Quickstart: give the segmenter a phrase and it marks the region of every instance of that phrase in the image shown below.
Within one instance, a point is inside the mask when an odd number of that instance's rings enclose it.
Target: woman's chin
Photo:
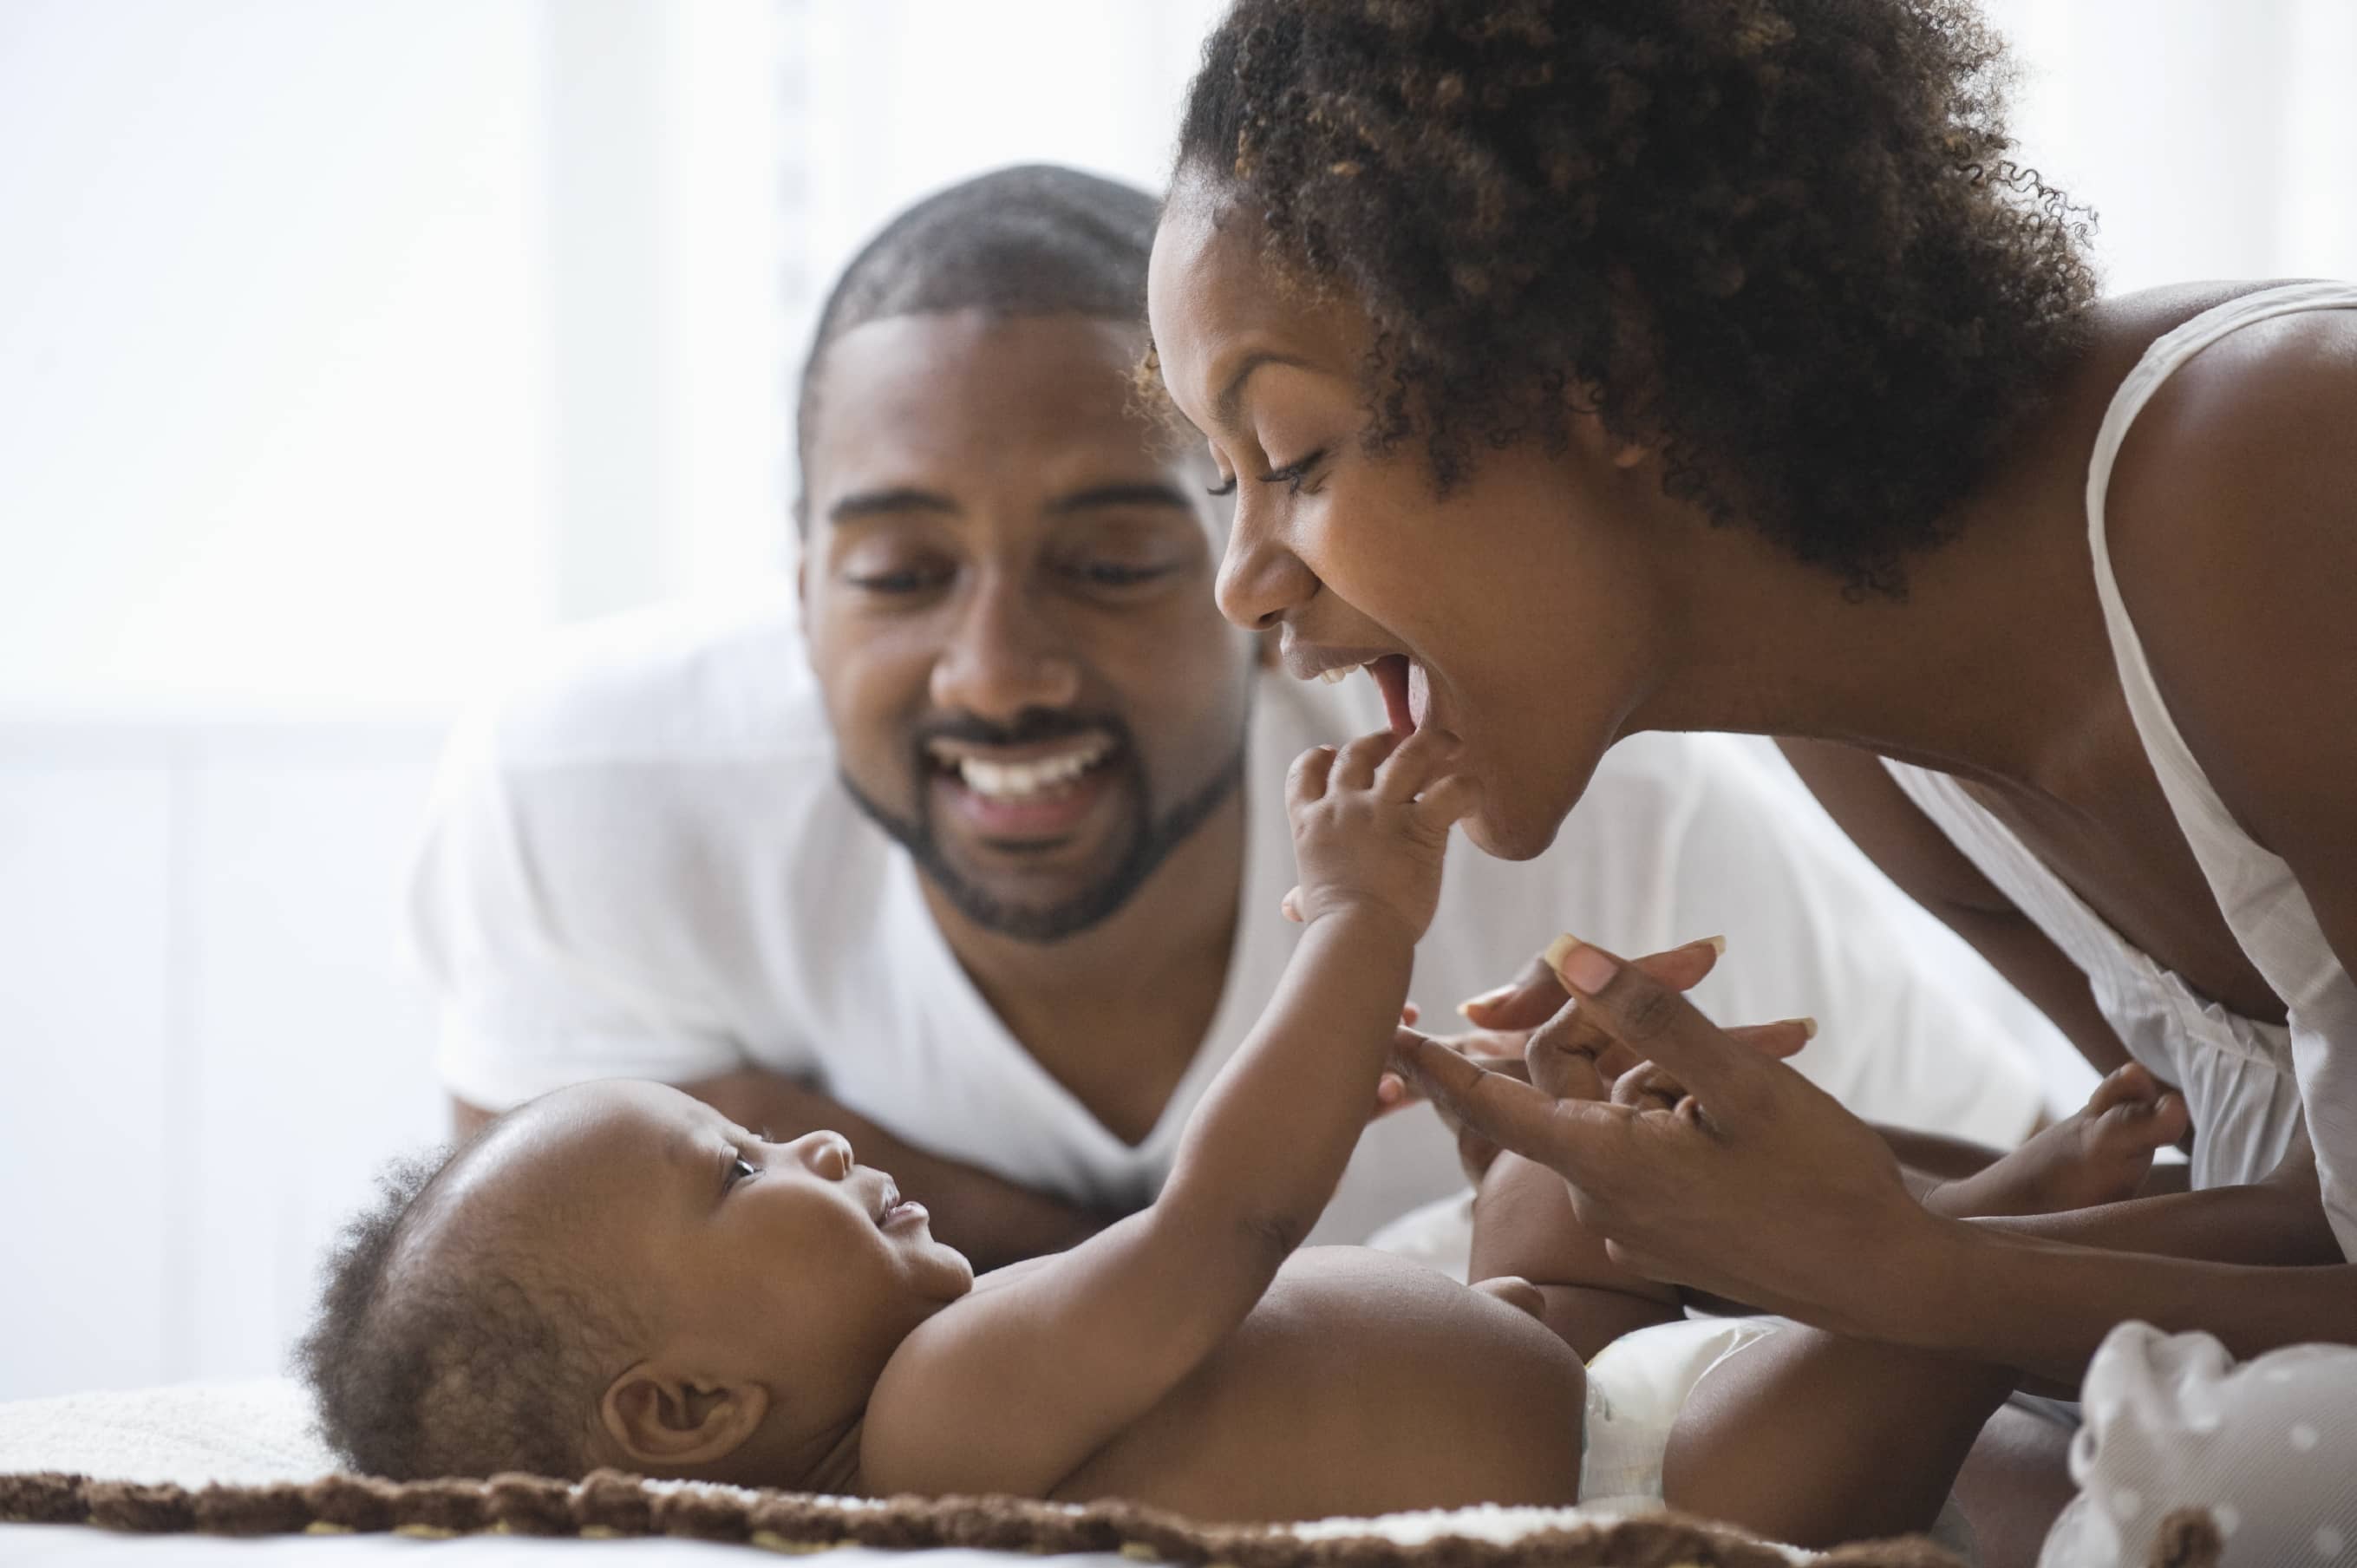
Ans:
[[[1544,852],[1553,842],[1558,823],[1555,820],[1535,824],[1515,821],[1511,813],[1497,811],[1485,802],[1484,807],[1464,819],[1460,825],[1468,840],[1483,854],[1498,859],[1519,861],[1532,859]]]

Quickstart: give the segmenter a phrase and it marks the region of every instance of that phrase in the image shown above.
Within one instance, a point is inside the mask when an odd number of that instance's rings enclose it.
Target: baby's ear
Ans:
[[[694,1469],[715,1465],[737,1451],[757,1433],[768,1412],[769,1391],[759,1382],[725,1383],[681,1375],[654,1362],[641,1362],[616,1377],[600,1400],[599,1423],[602,1434],[623,1464],[650,1471]]]

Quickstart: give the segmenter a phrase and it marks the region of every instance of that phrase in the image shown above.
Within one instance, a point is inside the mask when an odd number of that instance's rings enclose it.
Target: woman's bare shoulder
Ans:
[[[2357,308],[2308,311],[2253,323],[2198,353],[2170,375],[2130,428],[2115,468],[2106,510],[2106,540],[2123,598],[2173,720],[2223,800],[2254,835],[2287,858],[2318,833],[2357,854],[2357,817],[2346,782],[2357,774]]]

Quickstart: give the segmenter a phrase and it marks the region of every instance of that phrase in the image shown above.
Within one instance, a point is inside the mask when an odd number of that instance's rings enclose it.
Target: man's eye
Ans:
[[[1115,587],[1134,585],[1152,581],[1168,575],[1171,568],[1166,565],[1136,565],[1108,562],[1089,562],[1078,564],[1075,573],[1093,585]]]
[[[946,575],[935,569],[907,568],[882,572],[846,575],[845,582],[866,592],[888,595],[902,595],[919,593],[939,585]]]

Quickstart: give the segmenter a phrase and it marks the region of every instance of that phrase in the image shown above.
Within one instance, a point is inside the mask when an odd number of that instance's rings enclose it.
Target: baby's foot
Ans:
[[[2146,1068],[2131,1063],[2104,1079],[2082,1111],[2044,1130],[1976,1175],[1943,1185],[1928,1202],[1941,1212],[1955,1217],[2016,1216],[2055,1212],[2125,1200],[2140,1191],[2157,1150],[2182,1137],[2190,1121],[2183,1097],[2165,1090]]]

